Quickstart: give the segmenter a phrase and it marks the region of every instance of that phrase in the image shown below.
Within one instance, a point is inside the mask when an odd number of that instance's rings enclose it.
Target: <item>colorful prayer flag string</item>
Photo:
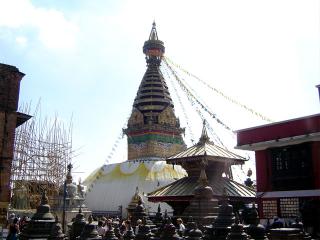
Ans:
[[[185,91],[185,92],[188,98],[190,96],[193,100],[195,102],[199,105],[200,105],[202,109],[206,112],[215,120],[226,129],[232,132],[233,132],[233,130],[219,119],[216,114],[211,111],[202,103],[197,99],[194,95],[186,86],[181,80],[178,76],[175,71],[168,63],[165,57],[164,62],[170,71],[177,81],[183,91]]]
[[[187,127],[191,137],[191,141],[193,145],[194,142],[194,138],[195,139],[194,135],[189,122],[190,122],[188,116],[186,112],[186,110],[183,104],[180,96],[176,87],[167,70],[168,69],[164,69],[167,76],[170,81],[171,84],[174,90],[176,96],[177,96],[179,104],[180,104],[184,117],[186,120]]]
[[[237,105],[243,108],[247,111],[256,116],[268,122],[274,122],[274,121],[258,112],[249,107],[242,103],[230,97],[225,94],[220,90],[212,86],[198,77],[189,72],[183,68],[179,65],[175,63],[169,58],[165,56],[164,59],[167,65],[168,63],[168,62],[174,66],[175,67],[179,69],[186,74],[194,78],[203,84],[216,93],[232,103]]]

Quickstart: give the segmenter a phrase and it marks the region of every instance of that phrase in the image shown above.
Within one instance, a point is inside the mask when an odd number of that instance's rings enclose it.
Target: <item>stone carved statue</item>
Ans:
[[[77,189],[79,197],[84,198],[85,193],[85,189],[83,184],[82,186],[81,179],[79,179],[79,182],[77,186]]]
[[[12,207],[16,209],[29,209],[30,207],[30,201],[28,192],[27,188],[23,185],[19,188],[14,189],[13,194],[12,203]]]

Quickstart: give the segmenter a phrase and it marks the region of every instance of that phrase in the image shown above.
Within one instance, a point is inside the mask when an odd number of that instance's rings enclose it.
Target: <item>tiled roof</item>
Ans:
[[[148,200],[151,201],[164,200],[177,199],[183,197],[192,197],[194,189],[199,185],[198,181],[198,177],[185,177],[174,182],[156,190],[148,194]],[[222,177],[214,182],[209,184],[212,188],[213,192],[213,196],[218,198],[222,196],[225,188],[228,196],[228,197],[233,198],[255,198],[256,192],[249,188],[226,177]]]
[[[194,157],[204,156],[208,156],[220,158],[224,158],[232,160],[238,162],[242,162],[246,161],[246,159],[234,153],[215,144],[209,141],[208,141],[204,143],[197,144],[177,154],[172,156],[167,159],[168,162],[171,162],[171,160],[175,160],[183,158]]]
[[[208,160],[217,160],[230,161],[234,163],[242,163],[247,160],[241,156],[234,153],[225,148],[223,148],[211,142],[208,136],[205,125],[206,123],[204,120],[203,125],[203,127],[201,136],[198,143],[187,149],[186,150],[174,155],[167,158],[167,162],[170,163],[174,163],[187,160],[186,158],[190,158],[191,159],[199,157],[206,156]]]

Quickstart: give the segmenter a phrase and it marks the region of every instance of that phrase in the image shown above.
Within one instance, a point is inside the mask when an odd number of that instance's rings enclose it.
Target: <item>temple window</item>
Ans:
[[[313,184],[311,149],[310,143],[305,143],[301,144],[288,146],[269,149],[272,167],[272,182],[273,190],[279,191],[284,190],[313,189]]]

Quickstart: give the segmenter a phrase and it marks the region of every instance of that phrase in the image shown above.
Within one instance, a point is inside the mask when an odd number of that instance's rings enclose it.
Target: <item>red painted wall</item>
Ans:
[[[270,191],[271,189],[271,163],[266,150],[260,150],[262,151],[257,151],[255,152],[256,164],[256,174],[257,188],[257,192],[263,192]]]
[[[310,133],[320,132],[320,114],[312,116],[306,117],[294,120],[290,120],[285,122],[281,122],[269,125],[266,125],[250,129],[246,129],[237,131],[237,144],[238,146],[255,143],[278,139],[283,138],[296,136],[303,135]]]

